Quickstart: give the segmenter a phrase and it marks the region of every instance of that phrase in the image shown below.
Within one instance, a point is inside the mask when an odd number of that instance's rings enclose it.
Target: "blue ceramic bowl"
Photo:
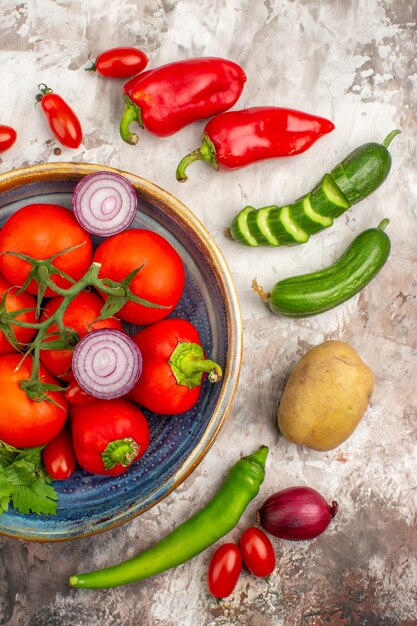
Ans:
[[[124,474],[118,477],[94,476],[78,469],[69,480],[53,484],[60,495],[57,516],[20,515],[12,509],[0,516],[0,533],[25,540],[52,541],[83,537],[106,530],[133,518],[150,508],[172,491],[194,470],[212,445],[229,411],[236,388],[240,369],[242,344],[240,308],[231,277],[224,258],[206,229],[182,203],[155,185],[137,176],[118,171],[130,180],[137,192],[139,208],[137,216],[132,226],[152,229],[168,239],[182,257],[186,270],[186,286],[181,300],[172,315],[185,318],[195,324],[199,331],[205,351],[222,366],[224,374],[223,381],[214,385],[205,380],[199,402],[195,408],[184,414],[173,416],[156,415],[148,412],[151,435],[151,443],[145,455]],[[29,203],[38,202],[58,203],[71,209],[71,194],[77,182],[85,175],[105,169],[119,171],[92,164],[57,163],[32,166],[0,175],[0,223],[19,208]]]

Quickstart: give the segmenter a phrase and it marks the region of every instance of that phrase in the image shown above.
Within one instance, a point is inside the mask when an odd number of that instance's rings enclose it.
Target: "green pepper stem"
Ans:
[[[120,465],[123,467],[127,467],[131,465],[135,459],[139,451],[140,447],[136,441],[131,436],[123,439],[115,440],[107,444],[106,448],[101,454],[101,456],[105,469],[113,469],[116,465]]]
[[[133,145],[137,144],[139,140],[139,136],[137,134],[130,132],[129,128],[131,123],[135,121],[137,122],[139,126],[143,128],[143,125],[141,117],[141,109],[135,104],[132,101],[126,94],[125,97],[125,106],[123,114],[120,123],[120,134],[123,140],[128,143]]]
[[[394,138],[399,134],[401,134],[401,131],[397,129],[392,131],[391,131],[382,143],[386,148],[388,148]]]
[[[208,162],[214,169],[218,170],[218,163],[216,155],[216,149],[207,134],[204,133],[201,146],[184,157],[183,157],[178,165],[176,172],[176,177],[179,182],[184,182],[188,180],[188,178],[185,171],[190,164],[198,160],[202,160]]]
[[[211,360],[204,357],[203,349],[200,345],[190,342],[179,342],[170,357],[169,363],[178,384],[186,386],[191,389],[197,386],[201,385],[202,374],[207,372],[209,381],[214,383],[219,381],[222,377],[222,369],[218,364]]]

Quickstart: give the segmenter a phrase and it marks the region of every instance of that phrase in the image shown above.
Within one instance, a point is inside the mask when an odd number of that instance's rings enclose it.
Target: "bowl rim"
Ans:
[[[37,542],[53,542],[80,539],[104,532],[131,520],[148,511],[179,487],[197,467],[212,447],[229,414],[237,389],[242,361],[243,339],[242,317],[240,303],[230,270],[223,254],[213,237],[196,215],[179,199],[156,184],[138,175],[116,168],[92,163],[70,162],[53,162],[32,165],[0,173],[0,196],[19,187],[42,181],[74,181],[94,172],[107,171],[120,174],[129,180],[137,192],[147,199],[164,207],[172,219],[180,223],[183,229],[194,233],[202,246],[221,290],[227,322],[227,336],[228,350],[220,394],[210,420],[201,436],[200,440],[173,475],[158,487],[159,496],[141,510],[132,511],[132,506],[118,516],[113,517],[111,523],[97,523],[91,530],[73,535],[55,535],[41,536],[37,530],[16,534],[0,530],[0,535],[12,538]]]

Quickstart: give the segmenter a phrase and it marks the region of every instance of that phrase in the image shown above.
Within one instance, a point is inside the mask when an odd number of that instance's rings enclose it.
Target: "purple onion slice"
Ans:
[[[100,399],[112,399],[122,397],[130,391],[139,379],[142,369],[142,354],[138,347],[128,335],[121,331],[113,329],[100,329],[88,333],[75,347],[72,359],[72,369],[75,380],[83,390],[93,396]]]
[[[107,237],[118,233],[128,228],[133,221],[137,210],[137,198],[135,190],[129,181],[121,175],[105,171],[101,171],[83,177],[75,187],[72,198],[72,204],[75,217],[82,227],[89,233],[103,237]]]

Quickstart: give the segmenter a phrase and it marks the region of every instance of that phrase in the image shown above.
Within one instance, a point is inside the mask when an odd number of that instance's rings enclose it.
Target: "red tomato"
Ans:
[[[42,458],[43,464],[48,474],[55,480],[64,480],[70,477],[74,472],[76,465],[76,459],[71,436],[68,430],[65,427],[55,438],[50,441],[42,451]]]
[[[92,260],[101,264],[100,278],[109,278],[115,281],[121,281],[125,278],[135,269],[143,266],[130,285],[133,294],[156,304],[167,306],[169,308],[153,308],[132,302],[127,302],[118,313],[121,318],[129,322],[141,325],[149,324],[162,319],[172,312],[181,297],[185,281],[185,273],[183,264],[179,255],[167,240],[157,233],[141,229],[130,229],[107,239],[99,245]]]
[[[38,100],[40,100],[42,109],[51,131],[59,142],[64,146],[75,149],[79,147],[83,138],[83,134],[80,122],[74,111],[72,109],[61,96],[55,93],[45,85],[39,85],[40,92]]]
[[[5,306],[7,312],[14,312],[23,309],[33,309],[22,313],[14,319],[29,323],[37,323],[35,312],[36,300],[32,295],[26,292],[16,295],[18,289],[10,284],[0,275],[0,299],[3,298],[5,292],[10,289],[6,297]],[[22,344],[27,344],[34,336],[37,330],[30,328],[26,328],[12,324],[13,331],[18,342]],[[2,329],[2,324],[0,318],[0,354],[5,354],[15,352],[16,348],[12,346],[7,339]]]
[[[262,530],[255,527],[249,527],[242,535],[240,542],[240,547],[244,563],[250,572],[256,576],[261,577],[267,577],[274,571],[276,563],[274,549],[271,542]]]
[[[34,447],[44,445],[54,438],[61,430],[65,423],[67,415],[67,403],[63,392],[51,391],[47,394],[51,401],[47,400],[36,401],[29,399],[25,392],[20,386],[21,381],[29,379],[32,371],[32,360],[30,356],[26,357],[18,368],[22,358],[22,354],[9,354],[0,356],[0,440],[14,447],[23,448]],[[50,384],[58,384],[57,380],[41,365],[40,372],[43,382]]]
[[[0,232],[0,253],[11,251],[25,254],[40,260],[45,259],[72,246],[83,244],[77,249],[60,255],[53,261],[53,265],[64,272],[76,281],[82,277],[90,265],[92,253],[92,244],[90,236],[78,223],[71,211],[61,206],[52,204],[30,204],[20,209],[10,216],[3,226]],[[17,286],[23,286],[32,266],[26,261],[8,254],[0,254],[0,271],[8,281]],[[68,288],[71,282],[55,273],[52,277],[53,282],[63,288]],[[37,284],[33,279],[26,289],[32,294],[37,294]],[[57,295],[48,287],[44,295],[49,296]]]
[[[80,339],[84,337],[89,331],[105,328],[110,328],[122,330],[122,321],[114,317],[94,322],[100,314],[101,309],[104,303],[97,293],[84,291],[78,294],[66,308],[63,318],[64,325],[69,328],[75,331]],[[62,380],[68,381],[72,379],[71,371],[72,359],[72,349],[41,350],[41,361],[50,372]],[[40,320],[43,321],[51,316],[58,308],[63,301],[63,297],[54,297],[46,305]],[[45,340],[49,341],[59,338],[56,333],[57,327],[54,323],[50,328],[50,332]]]
[[[4,152],[12,147],[16,141],[17,135],[16,131],[12,127],[5,125],[0,125],[0,153]]]
[[[227,543],[220,546],[214,554],[210,562],[208,573],[208,588],[210,593],[217,598],[224,598],[230,595],[233,591],[238,581],[242,567],[242,557],[238,546],[233,543]]]
[[[141,72],[147,65],[149,60],[147,56],[142,50],[130,47],[120,47],[110,49],[100,54],[91,68],[88,68],[89,71],[97,71],[103,76],[115,78],[127,78],[135,75]]]
[[[87,471],[95,474],[106,475],[118,475],[124,473],[132,463],[138,460],[145,452],[149,445],[149,426],[145,416],[136,405],[127,400],[121,398],[110,400],[100,400],[84,405],[71,405],[71,425],[73,441],[77,460],[80,466]]]
[[[95,398],[83,390],[78,384],[75,380],[71,380],[66,388],[65,393],[65,397],[69,404],[88,404],[96,400]]]

